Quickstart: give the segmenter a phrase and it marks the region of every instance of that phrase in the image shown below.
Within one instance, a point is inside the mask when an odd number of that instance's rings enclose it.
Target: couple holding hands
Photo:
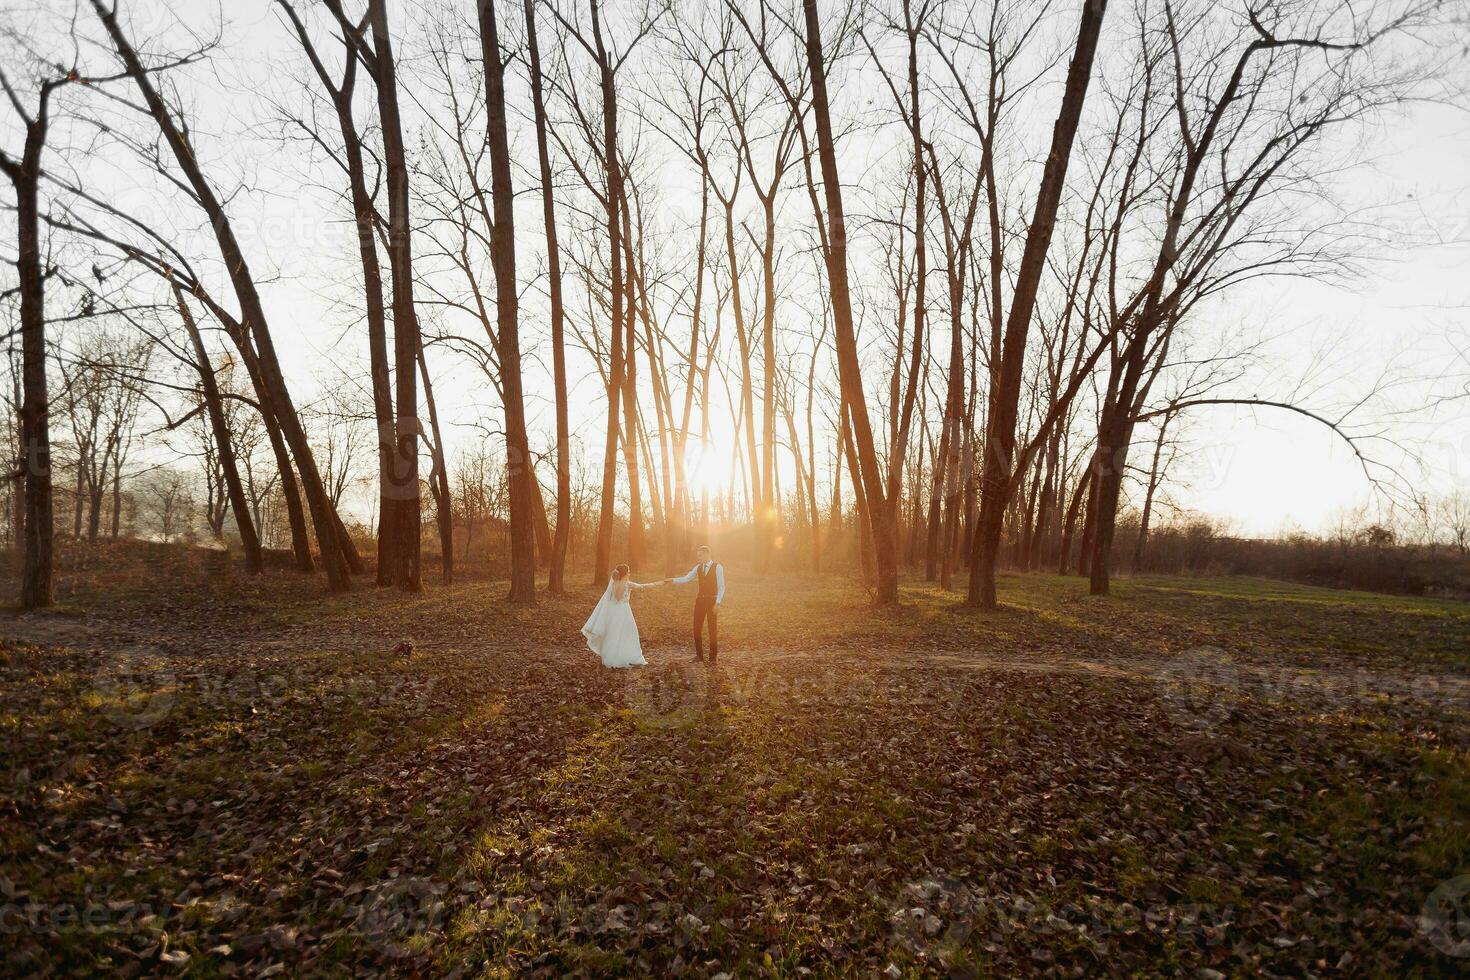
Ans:
[[[603,595],[582,629],[589,648],[600,657],[604,667],[617,668],[645,665],[638,628],[632,612],[630,600],[633,590],[657,587],[663,585],[697,583],[693,613],[693,631],[696,659],[704,663],[704,631],[708,629],[710,665],[715,665],[718,645],[718,612],[724,596],[725,582],[723,565],[713,560],[708,546],[700,546],[696,551],[696,564],[684,575],[655,582],[639,583],[631,581],[629,566],[622,563],[615,568]]]

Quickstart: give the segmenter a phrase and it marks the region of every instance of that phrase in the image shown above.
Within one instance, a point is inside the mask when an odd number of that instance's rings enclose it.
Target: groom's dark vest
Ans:
[[[713,600],[717,598],[718,590],[718,584],[717,571],[719,567],[718,563],[711,563],[707,575],[702,562],[697,568],[698,591],[696,596],[700,599],[706,599]]]

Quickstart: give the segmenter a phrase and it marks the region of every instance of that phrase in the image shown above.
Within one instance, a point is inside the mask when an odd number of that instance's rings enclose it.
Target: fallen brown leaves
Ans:
[[[1342,594],[1263,595],[1264,585],[1139,582],[1108,603],[1082,601],[1080,583],[1044,578],[1011,580],[1006,613],[975,617],[917,583],[899,613],[871,613],[848,582],[794,576],[732,585],[719,671],[695,667],[682,639],[688,595],[639,595],[649,669],[605,672],[577,641],[592,590],[527,611],[504,607],[499,584],[470,584],[415,597],[366,591],[328,600],[297,578],[250,582],[221,578],[155,593],[81,581],[69,615],[8,620],[0,631],[0,707],[6,755],[0,768],[0,894],[8,973],[192,971],[210,975],[603,973],[1126,974],[1454,973],[1466,963],[1418,920],[1435,886],[1467,872],[1465,663],[1444,653],[1449,635],[1470,639],[1470,615],[1395,599],[1375,608],[1375,654],[1309,641],[1342,633]],[[1405,650],[1392,637],[1434,637]]]

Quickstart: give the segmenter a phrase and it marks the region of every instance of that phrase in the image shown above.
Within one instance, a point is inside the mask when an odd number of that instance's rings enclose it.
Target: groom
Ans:
[[[697,581],[698,585],[693,614],[693,631],[697,661],[703,662],[703,630],[707,623],[710,643],[709,664],[714,665],[717,657],[718,643],[718,611],[723,598],[725,587],[723,567],[717,562],[712,561],[709,546],[700,546],[696,552],[697,564],[687,573],[681,577],[664,580],[669,584],[685,584]]]

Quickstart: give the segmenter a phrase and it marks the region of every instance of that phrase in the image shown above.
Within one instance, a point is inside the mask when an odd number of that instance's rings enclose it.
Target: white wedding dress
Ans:
[[[589,648],[600,656],[603,666],[611,668],[619,668],[647,665],[641,650],[639,631],[629,602],[633,590],[652,587],[658,583],[642,584],[626,580],[610,580],[607,589],[581,630]]]

